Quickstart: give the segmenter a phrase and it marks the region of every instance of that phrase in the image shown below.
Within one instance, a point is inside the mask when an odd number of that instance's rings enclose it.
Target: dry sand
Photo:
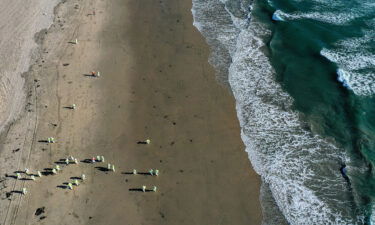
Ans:
[[[109,1],[93,0],[64,2],[57,8],[55,22],[46,35],[40,53],[42,58],[32,69],[27,78],[29,96],[25,114],[18,122],[12,125],[2,139],[2,151],[14,155],[18,162],[2,171],[12,175],[15,170],[27,167],[34,171],[53,167],[55,162],[70,155],[83,159],[103,154],[108,162],[116,165],[116,172],[106,172],[94,167],[107,166],[103,163],[62,166],[62,171],[57,175],[44,176],[36,181],[22,181],[8,177],[1,183],[6,185],[1,194],[26,187],[29,193],[24,196],[14,192],[10,197],[1,200],[1,224],[122,224],[126,225],[147,224],[196,224],[219,225],[261,224],[261,215],[259,201],[259,178],[252,169],[240,138],[240,130],[235,111],[234,101],[229,91],[216,82],[213,69],[207,62],[208,48],[200,34],[192,25],[191,2],[183,0],[113,0]],[[72,190],[58,187],[83,173],[87,175],[87,181]],[[143,173],[152,168],[160,170],[160,176],[127,175],[133,168]],[[159,191],[143,193],[129,189],[157,185]],[[40,141],[50,136],[56,137],[57,143],[51,145]],[[96,78],[85,75],[92,70],[99,70],[102,77]],[[38,216],[33,215],[38,207],[45,207],[45,212]],[[150,138],[151,145],[140,145],[136,142]],[[77,107],[76,111],[64,108],[74,103]],[[80,42],[76,45],[68,43],[76,38]],[[18,145],[20,150],[13,152]]]
[[[35,33],[50,26],[54,17],[53,12],[54,5],[57,5],[58,0],[2,0],[0,3],[0,133],[10,123],[17,118],[19,114],[22,110],[25,103],[25,94],[23,90],[24,84],[24,80],[21,75],[28,70],[31,63],[32,55],[33,51],[37,46],[33,38]]]

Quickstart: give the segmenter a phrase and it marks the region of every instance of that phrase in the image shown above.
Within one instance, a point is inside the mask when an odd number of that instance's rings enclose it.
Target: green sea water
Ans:
[[[375,161],[374,137],[375,125],[375,25],[375,2],[371,0],[193,0],[192,11],[195,25],[205,38],[211,49],[210,62],[218,72],[220,80],[226,76],[236,100],[237,115],[241,126],[241,135],[253,168],[262,177],[261,202],[263,208],[264,224],[275,225],[291,224],[295,225],[306,224],[375,224],[375,179],[373,169]]]
[[[310,130],[326,138],[330,138],[350,156],[345,162],[337,162],[337,172],[340,173],[341,166],[346,166],[345,175],[349,176],[348,187],[353,192],[353,199],[357,205],[358,209],[365,212],[367,223],[371,223],[372,205],[375,199],[375,180],[373,168],[375,161],[375,99],[370,86],[375,82],[373,75],[375,65],[369,63],[360,68],[347,68],[348,72],[359,74],[349,80],[343,80],[339,76],[338,72],[340,68],[352,64],[360,65],[361,54],[369,57],[373,57],[375,46],[372,40],[367,41],[365,36],[371,36],[368,31],[370,29],[368,21],[373,19],[373,8],[364,9],[365,1],[361,2],[335,1],[341,3],[335,6],[333,1],[305,1],[279,0],[259,3],[258,11],[253,14],[267,24],[272,31],[272,35],[267,42],[272,65],[276,72],[276,77],[283,87],[294,99],[294,108],[300,112],[304,120],[308,122]],[[360,15],[345,22],[331,19],[323,14],[346,14],[353,10]],[[339,52],[341,57],[353,60],[345,65],[345,60],[331,60],[322,53],[322,49],[328,49],[332,52]],[[358,46],[341,46],[336,44],[348,40],[360,40],[364,38],[363,43]],[[277,9],[280,15],[273,15]],[[362,79],[359,84],[355,79]],[[370,90],[365,92],[361,88]],[[357,48],[351,51],[350,47]]]

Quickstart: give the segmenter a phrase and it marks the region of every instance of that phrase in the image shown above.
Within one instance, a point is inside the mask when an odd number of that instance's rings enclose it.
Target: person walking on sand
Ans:
[[[39,171],[37,171],[37,173],[38,177],[42,177],[42,173]]]
[[[67,184],[67,185],[70,190],[74,189],[73,188],[73,185],[70,183]]]
[[[16,176],[19,181],[21,178],[21,174],[20,173],[16,173]]]
[[[137,174],[137,170],[135,169],[133,169],[133,175],[136,175]]]
[[[22,188],[22,194],[25,195],[27,194],[27,189],[26,188]]]
[[[142,191],[145,192],[146,192],[146,186],[144,184],[142,187]]]

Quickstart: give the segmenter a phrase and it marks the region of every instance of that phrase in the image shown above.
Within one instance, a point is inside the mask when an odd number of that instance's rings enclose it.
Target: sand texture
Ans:
[[[2,0],[0,3],[0,132],[10,123],[17,118],[25,103],[26,94],[23,90],[24,86],[24,80],[21,75],[28,70],[31,63],[33,52],[37,46],[34,40],[35,33],[50,26],[53,20],[53,10],[55,5],[57,5],[58,0]]]
[[[207,62],[209,50],[201,35],[192,25],[191,2],[184,0],[113,0],[105,1],[99,0],[71,1],[67,0],[58,6],[54,24],[43,38],[43,44],[40,50],[40,61],[32,67],[26,80],[28,97],[23,117],[13,124],[2,138],[2,159],[7,154],[11,163],[1,169],[1,176],[8,175],[2,182],[1,219],[0,224],[87,224],[134,225],[138,224],[203,225],[221,225],[262,224],[259,200],[259,178],[252,169],[240,137],[240,129],[236,116],[234,98],[227,89],[216,82],[213,69]],[[34,181],[14,179],[15,171],[29,168],[33,174],[38,170],[46,172],[57,164],[63,169],[56,175],[47,175]],[[106,163],[89,163],[81,162],[77,165],[64,165],[63,160],[70,155],[82,160],[101,155],[105,156]],[[72,190],[67,189],[65,184],[84,173],[87,179]],[[160,170],[159,176],[127,174],[134,169],[141,173],[154,169]],[[157,192],[143,192],[138,190],[142,185],[159,187]],[[107,163],[115,164],[116,172],[106,171]],[[57,143],[51,144],[44,142],[49,137],[55,137]],[[91,70],[100,71],[100,77],[90,77]],[[24,186],[29,191],[25,196],[18,193]],[[150,138],[151,143],[147,145],[136,143]],[[41,215],[34,215],[39,207],[45,207]],[[76,103],[76,110],[66,108]],[[77,38],[78,44],[69,43]]]

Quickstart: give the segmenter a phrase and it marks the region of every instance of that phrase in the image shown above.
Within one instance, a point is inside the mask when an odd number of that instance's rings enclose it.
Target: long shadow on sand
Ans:
[[[105,172],[111,171],[109,169],[105,167],[97,166],[98,167],[94,167],[100,171]]]
[[[10,175],[6,174],[5,177],[10,178],[18,179],[16,178],[18,177],[14,175]]]
[[[67,189],[68,187],[65,185],[58,185],[55,187],[63,189]]]
[[[131,188],[127,190],[130,190],[128,191],[135,192],[142,192],[144,191],[140,188]],[[145,192],[154,192],[151,190],[145,190]]]
[[[32,180],[31,178],[20,178],[19,180],[27,181]]]
[[[137,172],[137,174],[135,174],[132,172],[123,172],[120,174],[131,175],[139,175],[150,176],[152,175],[148,172]]]
[[[93,164],[92,159],[83,159],[85,160],[81,160],[80,162],[89,164]]]
[[[83,76],[88,77],[95,78],[95,75],[89,74],[83,74]]]

